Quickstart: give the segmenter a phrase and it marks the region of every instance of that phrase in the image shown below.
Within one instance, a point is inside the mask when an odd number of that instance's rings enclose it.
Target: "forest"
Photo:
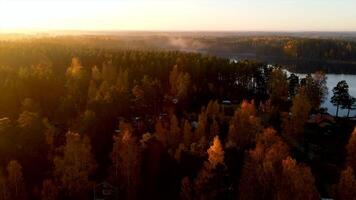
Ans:
[[[185,200],[232,199],[296,199],[311,199],[331,198],[339,200],[356,200],[356,122],[351,118],[333,117],[321,107],[327,92],[326,83],[327,79],[324,71],[316,71],[303,78],[293,74],[288,76],[282,68],[261,62],[245,60],[233,63],[228,59],[204,54],[153,48],[150,42],[142,41],[134,45],[129,41],[104,37],[82,36],[26,39],[16,40],[9,39],[0,41],[0,200],[16,199],[20,200],[35,199],[49,200],[62,199],[181,199]],[[346,61],[356,61],[356,43],[306,40],[273,42],[275,51],[297,58],[334,59],[339,58]],[[347,89],[345,82],[335,87],[334,103],[342,106],[341,88]],[[261,39],[257,39],[256,43],[239,41],[263,50]],[[314,50],[313,45],[322,46],[323,52],[305,50]],[[354,109],[353,104],[345,108]],[[262,51],[270,52],[268,48]]]

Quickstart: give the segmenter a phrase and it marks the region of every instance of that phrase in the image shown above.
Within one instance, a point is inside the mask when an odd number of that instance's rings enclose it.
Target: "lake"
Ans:
[[[326,99],[322,106],[323,107],[327,108],[328,112],[333,115],[336,115],[336,108],[330,101],[333,94],[332,89],[336,86],[339,81],[345,80],[349,86],[349,92],[351,96],[356,97],[356,75],[348,74],[327,74],[327,80],[328,94]],[[340,109],[339,110],[339,116],[347,116],[347,114],[348,110]],[[354,111],[350,111],[350,117],[356,117],[356,110],[352,110]],[[303,78],[308,74],[294,73],[297,75],[301,78]],[[239,60],[235,58],[237,57],[233,57],[232,56],[231,61],[236,62]],[[289,77],[290,72],[286,70],[286,71]]]
[[[336,86],[339,81],[345,80],[349,86],[349,92],[351,96],[356,97],[356,75],[354,74],[333,74],[329,73],[328,75],[327,73],[327,81],[328,93],[327,97],[325,101],[322,105],[322,107],[327,108],[328,112],[332,115],[336,115],[336,107],[332,105],[330,101],[333,94],[332,89]],[[237,62],[240,60],[247,59],[258,60],[264,62],[271,63],[269,62],[271,61],[266,58],[262,59],[256,59],[256,55],[244,54],[239,54],[233,53],[229,54],[223,53],[213,53],[213,55],[220,57],[229,59],[233,62]],[[349,110],[339,109],[339,116],[347,116],[347,111]],[[354,111],[350,111],[350,117],[356,117],[356,110],[352,110]],[[298,73],[294,73],[297,75],[301,78],[305,78],[306,74]],[[207,53],[205,52],[199,52],[205,54]],[[314,65],[309,66],[312,68],[313,66]],[[288,70],[286,74],[289,74]],[[272,65],[276,64],[272,62],[273,63]],[[337,66],[336,64],[334,67]]]
[[[356,75],[333,74],[327,74],[327,80],[328,94],[327,98],[323,104],[321,106],[327,108],[329,113],[333,115],[337,114],[336,113],[336,107],[332,105],[330,101],[333,94],[332,89],[336,86],[339,81],[345,80],[349,86],[349,92],[351,96],[356,97]],[[339,116],[346,116],[347,114],[347,110],[339,109]],[[350,117],[356,116],[356,110],[352,110],[354,111],[350,111]],[[295,74],[302,78],[306,76],[306,74]]]

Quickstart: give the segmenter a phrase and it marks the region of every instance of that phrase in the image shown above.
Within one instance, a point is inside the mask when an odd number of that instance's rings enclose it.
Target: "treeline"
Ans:
[[[354,61],[356,60],[356,43],[351,41],[346,41],[334,39],[317,39],[293,37],[250,37],[226,38],[211,40],[211,50],[219,49],[239,53],[248,53],[248,52],[263,56],[276,56],[297,59],[324,60]]]
[[[279,68],[271,68],[264,64],[245,61],[236,63],[214,57],[190,53],[125,50],[76,45],[78,43],[60,43],[46,39],[30,41],[4,42],[0,44],[0,199],[87,199],[102,194],[101,187],[105,184],[114,199],[222,199],[320,199],[321,195],[333,196],[338,199],[354,199],[355,184],[353,135],[348,146],[347,167],[343,159],[335,163],[329,158],[315,160],[309,157],[311,136],[306,134],[310,129],[323,133],[326,129],[319,129],[308,123],[310,113],[320,113],[320,105],[325,100],[326,80],[325,74],[318,72],[303,79],[293,75],[289,77]],[[345,122],[344,127],[334,126],[343,138],[334,142],[343,150],[353,126]],[[324,182],[320,180],[324,174],[314,174],[324,168],[323,162],[337,166],[331,173],[334,179]],[[342,150],[337,149],[333,152],[346,159]],[[338,173],[343,169],[347,169],[341,175],[340,182]]]
[[[36,37],[31,39],[31,37],[18,37],[17,40],[28,41],[40,41],[48,43],[59,43],[69,45],[84,46],[88,46],[100,48],[112,48],[156,50],[180,50],[204,52],[209,52],[215,54],[239,54],[254,55],[261,58],[265,57],[285,59],[311,61],[326,61],[339,62],[348,64],[356,62],[356,42],[350,40],[338,39],[297,37],[281,36],[256,36],[226,35],[216,36],[202,33],[200,34],[183,34],[144,33],[133,35],[128,34],[108,35],[97,36],[93,35],[81,36],[58,36]],[[1,39],[4,41],[11,41],[11,39],[7,39],[4,35]]]

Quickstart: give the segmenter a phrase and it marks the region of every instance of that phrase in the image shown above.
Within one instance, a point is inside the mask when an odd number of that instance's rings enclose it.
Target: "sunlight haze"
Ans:
[[[272,0],[268,1],[258,0],[239,0],[235,1],[227,0],[197,0],[193,1],[183,0],[168,0],[164,1],[156,0],[136,0],[130,1],[96,0],[84,1],[80,0],[68,1],[51,0],[47,1],[42,0],[0,0],[0,32],[44,31],[49,30],[101,30],[114,31],[118,30],[187,31],[356,31],[356,0],[317,0],[313,1],[301,0]]]

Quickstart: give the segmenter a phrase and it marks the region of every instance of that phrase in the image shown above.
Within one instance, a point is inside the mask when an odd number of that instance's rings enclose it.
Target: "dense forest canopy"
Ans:
[[[52,43],[80,46],[89,46],[98,48],[121,49],[152,50],[162,51],[163,50],[196,52],[228,58],[232,58],[241,60],[246,59],[265,62],[277,65],[282,65],[293,71],[303,73],[311,73],[318,70],[322,70],[328,73],[337,73],[356,74],[356,40],[336,35],[312,37],[308,34],[298,34],[290,36],[285,34],[249,33],[242,34],[234,33],[193,33],[195,32],[179,33],[142,32],[134,33],[106,33],[104,32],[99,35],[93,35],[93,33],[87,33],[87,35],[75,36],[58,35],[54,36],[50,34],[46,35],[0,35],[0,40],[4,41],[21,40],[24,42],[39,42]]]
[[[228,59],[196,53],[169,51],[152,46],[151,40],[136,40],[137,46],[130,40],[89,36],[67,37],[5,40],[0,43],[0,199],[91,199],[94,195],[98,198],[130,199],[319,199],[324,196],[339,199],[351,199],[355,197],[356,186],[355,169],[356,134],[353,119],[333,118],[320,107],[327,93],[325,72],[318,71],[303,78],[291,74],[288,78],[283,69],[263,63],[245,60],[233,63]],[[349,61],[354,59],[354,43],[304,39],[288,45],[291,39],[270,40],[266,38],[236,40],[256,49],[263,49],[264,41],[277,52],[291,49],[291,56],[299,57],[304,53],[314,59],[333,59],[338,56]],[[303,49],[304,45],[322,45],[324,49],[338,49],[333,53],[308,55]]]

